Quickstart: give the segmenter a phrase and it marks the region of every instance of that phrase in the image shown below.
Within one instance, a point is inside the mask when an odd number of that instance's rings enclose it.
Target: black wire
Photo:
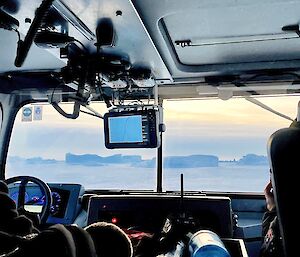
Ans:
[[[63,86],[65,84],[57,84],[53,89],[51,95],[50,104],[54,103],[53,102],[53,97],[56,90],[59,86]],[[61,83],[63,82],[61,81],[57,80]]]
[[[92,116],[102,119],[104,118],[99,116],[100,115],[93,114],[93,113],[81,110],[79,111],[81,112]]]
[[[51,96],[50,103],[51,105],[53,102],[53,98],[56,88],[57,90],[58,85],[57,85],[53,88]]]
[[[80,44],[87,53],[88,51],[88,50],[83,43],[78,40],[74,38],[74,42],[76,42]]]
[[[105,103],[107,107],[108,108],[112,106],[113,105],[114,105],[109,99],[108,100],[106,96],[105,98],[105,95],[103,91],[103,87],[102,86],[103,84],[100,74],[98,74],[97,85],[98,85],[97,89],[99,90],[100,95]]]
[[[18,41],[22,40],[21,39],[20,33],[17,29],[13,29],[13,31],[15,31],[17,33],[18,37]]]

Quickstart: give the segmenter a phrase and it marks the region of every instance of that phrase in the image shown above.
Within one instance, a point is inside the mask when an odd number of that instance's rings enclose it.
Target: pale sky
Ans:
[[[243,99],[231,99],[226,101],[216,100],[164,101],[164,121],[168,130],[164,133],[163,151],[165,155],[177,155],[208,154],[217,155],[221,159],[228,159],[239,158],[248,153],[266,155],[266,146],[268,137],[278,129],[289,126],[290,122],[267,111]],[[43,121],[21,122],[20,112],[16,120],[9,151],[9,155],[13,156],[32,157],[39,156],[46,158],[64,159],[65,153],[70,152],[77,154],[82,154],[86,153],[106,156],[119,153],[130,155],[139,154],[146,158],[153,158],[156,154],[156,149],[139,149],[109,150],[104,147],[103,120],[83,114],[76,120],[69,120],[61,116],[50,106],[43,105]],[[288,97],[279,97],[258,98],[261,102],[280,112],[293,118],[296,117],[297,106],[300,96]],[[102,114],[106,112],[104,105],[96,104],[92,107]],[[67,111],[71,112],[72,105],[63,106]]]

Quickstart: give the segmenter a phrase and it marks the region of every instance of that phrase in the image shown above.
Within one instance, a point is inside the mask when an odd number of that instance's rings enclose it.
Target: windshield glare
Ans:
[[[243,99],[232,99],[225,101],[218,99],[211,100],[196,100],[164,101],[164,121],[167,130],[163,134],[163,191],[180,190],[180,174],[184,174],[184,189],[190,191],[247,192],[261,192],[269,178],[269,166],[266,150],[267,140],[272,133],[281,128],[289,126],[291,122],[273,114]],[[106,149],[104,143],[103,120],[81,113],[79,118],[75,120],[67,119],[57,113],[51,105],[26,105],[33,111],[40,107],[41,115],[25,121],[22,107],[16,118],[9,149],[6,167],[6,178],[18,175],[29,175],[38,177],[47,182],[64,183],[79,183],[90,189],[156,190],[156,161],[157,149]],[[294,118],[296,114],[299,97],[290,97],[269,97],[259,98],[259,101],[284,114]],[[105,104],[95,103],[90,106],[103,115],[107,110]],[[61,106],[68,112],[72,112],[72,104],[65,104]]]

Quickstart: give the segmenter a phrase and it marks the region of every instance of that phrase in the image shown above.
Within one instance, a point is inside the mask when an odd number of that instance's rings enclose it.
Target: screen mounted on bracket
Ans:
[[[106,148],[110,149],[121,148],[154,148],[159,147],[160,143],[158,131],[158,127],[159,119],[158,111],[154,109],[149,109],[145,110],[140,110],[120,111],[122,112],[114,111],[104,114],[104,126],[105,144]]]

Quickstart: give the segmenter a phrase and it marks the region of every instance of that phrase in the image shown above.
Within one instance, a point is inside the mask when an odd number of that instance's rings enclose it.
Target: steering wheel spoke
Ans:
[[[17,208],[20,209],[20,208],[24,208],[25,203],[26,199],[25,200],[26,190],[26,186],[28,182],[28,180],[26,179],[22,179],[20,182],[18,194]]]

